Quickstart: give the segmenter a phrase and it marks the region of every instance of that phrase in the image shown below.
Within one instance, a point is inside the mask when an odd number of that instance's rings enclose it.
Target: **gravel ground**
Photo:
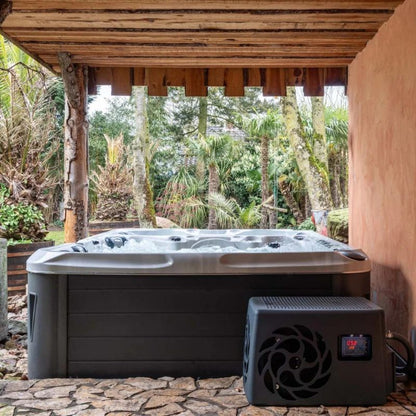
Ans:
[[[26,297],[16,296],[9,298],[9,338],[0,344],[0,416],[34,415],[49,416],[128,416],[139,415],[162,416],[174,415],[183,416],[201,415],[214,416],[271,416],[275,415],[290,416],[308,416],[317,415],[340,416],[379,416],[383,415],[416,416],[416,384],[399,385],[397,392],[390,395],[386,405],[375,407],[290,407],[255,407],[248,404],[245,397],[241,378],[236,376],[223,378],[195,380],[189,377],[177,378],[165,377],[153,379],[143,377],[124,379],[61,379],[27,380],[27,338],[25,321],[27,316]]]

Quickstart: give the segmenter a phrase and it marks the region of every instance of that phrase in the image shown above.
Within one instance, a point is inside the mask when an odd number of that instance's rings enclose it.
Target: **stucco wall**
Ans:
[[[350,244],[365,250],[371,258],[373,266],[372,279],[372,295],[374,301],[385,308],[388,327],[407,335],[410,328],[416,325],[416,0],[408,0],[399,6],[393,15],[350,66],[348,92],[350,107]]]

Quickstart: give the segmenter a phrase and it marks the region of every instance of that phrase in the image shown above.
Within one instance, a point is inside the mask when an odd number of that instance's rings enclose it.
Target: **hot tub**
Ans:
[[[27,263],[29,286],[29,345],[29,378],[64,377],[192,376],[209,377],[241,374],[242,366],[245,317],[249,298],[263,296],[370,296],[370,262],[363,252],[310,231],[270,230],[165,230],[123,229],[101,234],[78,242],[38,250]]]

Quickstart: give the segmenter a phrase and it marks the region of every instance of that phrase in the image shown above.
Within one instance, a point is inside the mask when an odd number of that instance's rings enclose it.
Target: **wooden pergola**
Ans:
[[[240,1],[232,0],[118,0],[0,0],[0,32],[51,70],[63,77],[67,99],[65,131],[65,228],[67,241],[74,241],[87,235],[88,171],[88,142],[87,95],[96,93],[97,85],[111,85],[113,95],[130,95],[132,85],[147,86],[149,95],[167,95],[169,86],[183,86],[188,96],[206,96],[208,86],[224,87],[227,96],[243,96],[245,86],[262,87],[264,95],[281,96],[286,95],[286,86],[303,86],[305,95],[322,96],[326,85],[348,86],[348,66],[402,1],[362,0],[244,0]]]

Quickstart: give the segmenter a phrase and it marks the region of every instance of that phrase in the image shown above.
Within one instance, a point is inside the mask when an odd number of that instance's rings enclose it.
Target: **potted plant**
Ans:
[[[47,208],[48,195],[53,189],[56,182],[56,168],[50,162],[58,148],[58,140],[54,133],[54,114],[47,92],[46,82],[50,76],[34,61],[13,45],[0,38],[0,236],[8,239],[8,263],[9,289],[23,290],[26,283],[26,258],[42,245],[53,245],[53,242],[44,242],[47,232],[43,210]]]

